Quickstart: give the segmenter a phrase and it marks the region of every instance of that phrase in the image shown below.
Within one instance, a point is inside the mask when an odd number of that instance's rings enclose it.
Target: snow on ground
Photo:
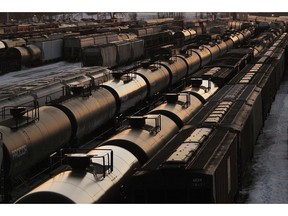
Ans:
[[[79,68],[81,67],[81,63],[70,63],[62,61],[60,62],[59,62],[38,67],[23,69],[20,71],[11,72],[0,76],[0,88],[5,87],[3,86],[22,84],[28,82],[34,81],[47,76],[58,74],[62,71],[66,71],[71,69]]]
[[[281,204],[282,203],[288,204],[288,75],[285,76],[281,84],[271,108],[270,113],[265,122],[265,125],[262,132],[258,138],[254,151],[254,156],[252,160],[251,165],[248,170],[248,174],[246,182],[244,184],[243,188],[240,192],[240,200],[237,202],[244,203],[264,204],[273,203]]]

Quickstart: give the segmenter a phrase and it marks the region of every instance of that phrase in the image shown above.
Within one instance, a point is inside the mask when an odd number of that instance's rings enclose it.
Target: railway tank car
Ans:
[[[13,47],[18,47],[25,46],[27,44],[25,40],[26,39],[20,38],[16,38],[12,39],[6,39],[2,40],[2,43],[5,44],[5,48],[7,49]]]
[[[72,135],[70,121],[64,112],[54,107],[45,106],[38,109],[40,110],[35,109],[28,112],[22,116],[16,115],[15,119],[9,120],[2,123],[0,127],[1,133],[3,134],[4,156],[4,165],[5,173],[10,176],[14,176],[24,172],[31,167],[42,160],[47,157],[57,149],[67,143]],[[21,128],[21,124],[28,124]]]
[[[284,55],[283,48],[287,46],[287,39],[285,33],[273,45],[280,46],[281,52],[275,50],[268,54],[264,49],[248,72],[245,68],[234,78],[230,84],[226,85],[217,92],[193,117],[176,136],[142,167],[135,173],[128,184],[131,187],[126,190],[130,192],[131,202],[136,203],[228,203],[233,202],[244,175],[247,165],[253,154],[253,147],[264,123],[263,114],[267,105],[271,106],[272,101],[262,100],[267,96],[262,90],[269,83],[273,83],[271,89],[277,89],[277,85],[273,85],[274,82],[272,78],[277,72],[280,77],[285,69],[282,64]],[[259,70],[262,59],[268,57],[275,63],[268,67],[263,67],[262,71]],[[258,74],[262,77],[266,77],[265,85],[258,83],[258,85],[253,82]],[[271,94],[276,94],[274,90]],[[270,82],[266,81],[270,78]]]
[[[67,203],[68,200],[74,203],[89,203],[100,202],[111,189],[112,191],[113,184],[121,180],[137,164],[141,161],[142,164],[150,157],[152,153],[156,151],[165,140],[167,136],[178,131],[177,125],[170,119],[166,117],[160,117],[165,124],[161,125],[161,130],[153,134],[148,130],[155,128],[155,122],[153,119],[145,120],[145,116],[143,117],[144,125],[148,129],[142,129],[142,126],[134,126],[124,131],[105,143],[105,145],[96,149],[98,150],[102,148],[113,150],[113,172],[106,177],[101,181],[97,180],[93,175],[85,170],[81,170],[84,175],[81,175],[81,171],[73,170],[62,173],[53,180],[46,182],[47,185],[42,185],[43,190],[40,188],[25,197],[18,201],[18,203],[26,203],[28,202],[37,203],[56,202],[50,197],[62,197],[61,202]],[[74,182],[76,187],[77,194],[71,193],[72,188],[69,184],[69,182]],[[121,167],[127,159],[132,158],[132,162],[126,164],[128,165]],[[87,197],[86,193],[91,195],[89,200],[85,199]],[[118,173],[118,169],[122,170],[124,173]],[[137,137],[141,134],[142,139]],[[90,189],[88,190],[83,190],[83,188]],[[151,143],[148,146],[146,142]],[[65,191],[65,185],[68,186]],[[90,188],[86,187],[90,184]],[[117,155],[119,151],[121,154]],[[110,180],[114,178],[113,182]],[[117,146],[114,145],[116,142]],[[46,188],[47,186],[51,189]]]
[[[114,95],[115,95],[117,106],[118,104],[119,110],[116,110],[121,113],[126,111],[130,108],[134,106],[141,101],[145,101],[144,100],[147,96],[147,85],[144,79],[140,76],[136,74],[129,74],[123,75],[122,73],[120,74],[115,72],[113,75],[115,76],[114,80],[109,81],[105,83],[103,83],[102,87],[108,89]]]
[[[115,197],[107,195],[110,190],[118,192],[117,184],[122,184],[123,178],[132,173],[139,163],[136,157],[130,152],[121,147],[107,145],[107,146],[98,148],[98,149],[90,151],[86,154],[77,154],[69,156],[77,162],[77,158],[80,158],[82,164],[84,157],[88,164],[86,169],[91,170],[87,172],[84,166],[80,169],[73,169],[62,173],[54,179],[55,184],[49,182],[45,185],[43,185],[44,190],[41,189],[35,193],[28,195],[17,201],[19,203],[88,203],[101,202],[101,200],[112,199]],[[111,163],[113,167],[113,171],[110,175],[110,169],[103,171],[98,168],[105,165],[108,167],[110,165],[110,161],[109,161],[104,164],[93,158],[95,154],[98,158],[105,155],[105,153],[108,154],[113,150],[113,163]],[[50,185],[50,189],[45,191],[47,185]],[[102,177],[104,172],[107,177]],[[58,191],[60,187],[62,191]]]
[[[91,110],[85,108],[92,103],[93,99],[78,99],[83,96],[78,96],[66,102],[65,101],[60,105],[53,107],[64,111],[60,110],[61,116],[64,112],[65,117],[58,117],[61,122],[61,118],[70,120],[66,127],[66,132],[62,134],[63,138],[59,135],[54,136],[55,142],[51,145],[47,144],[45,147],[52,151],[56,151],[63,146],[64,141],[68,144],[74,137],[72,136],[81,136],[91,131],[95,130],[104,122],[109,119],[112,115],[119,114],[119,112],[125,111],[147,97],[147,95],[151,95],[151,92],[157,92],[168,88],[169,86],[163,86],[163,89],[159,89],[159,87],[152,83],[146,83],[150,78],[143,79],[144,74],[141,76],[136,73],[133,75],[128,77],[125,75],[120,78],[115,77],[115,80],[104,83],[99,86],[109,91],[108,95],[111,97],[108,102],[112,107],[107,115],[103,115],[103,109],[94,110],[93,113],[88,113]],[[177,57],[182,60],[166,62],[157,62],[157,65],[163,64],[162,66],[148,72],[155,74],[164,72],[169,75],[169,83],[174,84],[184,78],[188,71],[189,72],[190,62],[194,63],[193,54],[188,57],[189,60],[185,61],[183,57]],[[28,129],[30,128],[37,127],[37,122],[19,128],[13,133],[7,133],[7,129],[3,125],[0,129],[5,132],[4,148],[8,149],[6,153],[8,156],[14,149],[13,145],[22,146],[22,139],[15,139],[15,134],[21,133],[22,130],[27,135],[24,140],[35,137],[42,137],[42,129],[33,131]],[[52,108],[44,106],[39,109],[40,116],[47,111],[48,116],[50,109],[52,114]],[[13,170],[13,166],[7,166],[8,172],[16,176],[19,170]],[[35,139],[35,149],[44,148],[43,145]],[[89,124],[90,128],[86,128],[84,119],[89,119]],[[6,144],[6,140],[15,140],[15,144]],[[91,116],[101,116],[101,119],[90,119]],[[133,90],[137,91],[141,94],[136,94],[132,92]],[[116,103],[116,113],[114,114],[114,106]],[[8,160],[8,164],[12,157],[6,157]],[[33,160],[34,155],[30,161],[32,162],[37,160]],[[199,95],[203,93],[203,91],[199,91]],[[114,98],[115,102],[112,100],[111,94]],[[49,138],[49,130],[46,134]],[[209,50],[209,55],[208,59],[211,59]],[[30,166],[28,162],[26,169]],[[203,61],[200,66],[204,66]],[[133,89],[127,88],[129,85]],[[211,89],[212,85],[206,89]],[[62,124],[60,124],[54,127],[56,128]],[[42,160],[46,157],[42,155]],[[78,104],[76,107],[73,103]],[[32,141],[30,146],[33,146]]]
[[[110,120],[116,115],[117,107],[115,99],[112,93],[104,88],[101,88],[96,91],[92,92],[90,97],[79,97],[70,99],[60,104],[55,104],[53,105],[64,111],[69,118],[70,118],[72,127],[73,135],[72,137],[79,138],[83,137],[83,136],[88,134],[94,130]]]
[[[135,168],[139,167],[146,163],[148,159],[152,157],[162,146],[178,132],[182,125],[188,121],[202,104],[200,100],[195,95],[185,92],[181,95],[176,95],[176,100],[168,101],[167,105],[160,107],[143,116],[133,116],[129,118],[130,126],[103,143],[100,146],[84,155],[75,154],[75,157],[81,158],[91,154],[102,149],[113,151],[113,172],[111,168],[107,170],[100,167],[101,172],[86,167],[79,167],[80,161],[75,162],[71,165],[72,169],[61,173],[43,184],[18,200],[17,203],[58,203],[84,203],[115,202],[120,200],[124,201],[126,199],[119,192],[125,190],[125,182],[131,175]],[[215,92],[218,88],[212,84],[209,91]],[[88,156],[88,165],[94,160],[92,156]],[[198,106],[187,103],[189,101],[197,101]],[[102,171],[102,176],[107,173],[105,178],[97,179],[97,175],[101,175]],[[124,162],[126,162],[122,169],[122,172],[118,173],[118,171]],[[195,92],[199,92],[199,88],[195,88]],[[183,123],[180,125],[175,119]],[[103,155],[100,151],[97,155]],[[116,195],[110,195],[116,191]],[[70,161],[70,155],[67,156]],[[79,165],[73,165],[74,163]]]

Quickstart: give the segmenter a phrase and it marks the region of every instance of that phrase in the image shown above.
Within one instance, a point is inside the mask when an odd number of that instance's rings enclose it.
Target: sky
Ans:
[[[287,8],[282,6],[285,0],[243,0],[239,1],[225,0],[207,0],[203,1],[199,0],[179,0],[175,1],[161,0],[144,0],[140,1],[132,0],[80,0],[43,0],[39,1],[31,0],[14,0],[12,1],[5,1],[5,4],[1,4],[0,12],[29,12],[33,11],[38,12],[160,12],[164,11],[175,12],[271,12],[269,11],[278,12],[287,12]]]

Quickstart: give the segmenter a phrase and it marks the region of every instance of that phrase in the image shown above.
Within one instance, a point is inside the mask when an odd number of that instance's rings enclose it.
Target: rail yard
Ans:
[[[77,203],[81,204],[104,203],[150,203],[239,203],[249,177],[254,154],[258,148],[256,144],[262,137],[268,122],[272,122],[270,112],[283,78],[287,80],[288,17],[282,16],[237,16],[230,18],[185,20],[185,19],[164,18],[136,21],[105,20],[100,23],[95,20],[85,20],[68,24],[50,23],[4,26],[0,27],[0,129],[0,203]]]

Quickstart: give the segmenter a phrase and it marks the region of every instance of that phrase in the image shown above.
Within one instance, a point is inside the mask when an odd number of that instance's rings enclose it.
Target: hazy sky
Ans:
[[[157,0],[159,1],[151,0],[140,1],[126,0],[84,0],[81,1],[77,0],[62,1],[56,0],[43,1],[27,0],[14,0],[12,1],[5,1],[5,4],[2,4],[0,8],[0,12],[22,12],[41,11],[45,12],[49,11],[54,12],[106,12],[110,11],[129,12],[157,12],[161,11],[182,12],[234,12],[260,12],[262,11],[287,12],[287,8],[283,6],[284,0],[275,0],[271,1],[267,0],[243,0],[239,1],[219,0],[208,0],[202,1],[194,0],[185,0],[169,1]]]

